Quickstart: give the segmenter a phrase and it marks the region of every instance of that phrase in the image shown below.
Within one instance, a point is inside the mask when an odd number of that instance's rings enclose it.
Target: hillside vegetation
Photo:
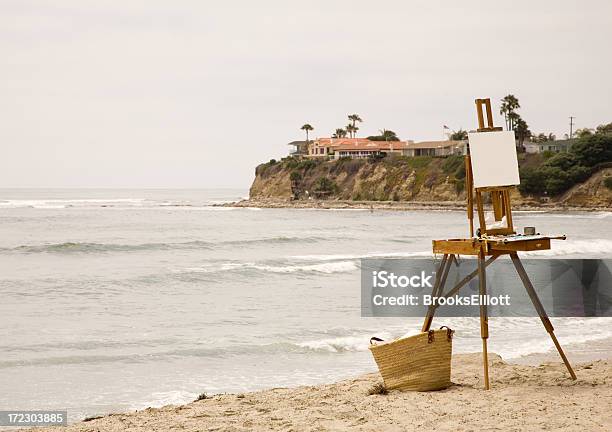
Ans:
[[[465,199],[465,173],[463,156],[436,157],[399,157],[395,156],[355,160],[342,158],[338,160],[301,160],[289,157],[279,161],[273,161],[257,166],[256,176],[250,191],[250,199],[307,199],[311,198],[362,201],[457,201]],[[571,205],[612,207],[612,134],[590,134],[580,139],[565,153],[519,154],[521,182],[516,198],[525,202],[537,203],[550,200]]]

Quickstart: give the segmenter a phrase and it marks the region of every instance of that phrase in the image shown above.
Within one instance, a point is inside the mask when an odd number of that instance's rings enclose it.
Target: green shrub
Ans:
[[[577,161],[582,165],[589,167],[591,167],[600,163],[612,161],[612,135],[606,134],[594,134],[577,140],[572,146],[570,150],[570,153],[575,155]]]
[[[331,193],[335,193],[338,189],[338,187],[336,183],[332,180],[326,177],[321,177],[316,181],[314,190],[317,192]]]
[[[589,177],[591,173],[591,169],[580,165],[566,169],[555,167],[546,167],[541,170],[546,177],[545,186],[546,193],[554,196],[564,192],[576,184],[581,183]]]
[[[290,157],[285,158],[284,162],[283,160],[283,165],[287,168],[291,169],[295,168],[299,165],[299,161],[297,158],[293,157],[290,156]]]
[[[296,183],[302,180],[302,175],[297,171],[292,171],[290,175],[290,180],[295,183]]]
[[[465,180],[463,179],[459,180],[455,183],[456,192],[459,194],[465,189]]]
[[[274,159],[269,159],[271,160],[267,163],[270,165],[274,165],[278,162]]]
[[[544,189],[548,195],[557,195],[563,192],[568,189],[572,186],[572,180],[567,172],[555,167],[551,167],[544,171],[546,178],[544,185]]]
[[[612,177],[606,177],[603,182],[606,188],[612,190]]]
[[[539,195],[545,193],[545,187],[546,177],[544,173],[540,169],[528,168],[524,168],[520,170],[520,179],[521,181],[519,187],[520,192],[526,194],[534,194]]]
[[[453,155],[446,157],[442,165],[442,169],[445,174],[449,174],[457,171],[460,167],[465,166],[465,160],[463,156],[457,155]]]
[[[547,160],[543,165],[544,168],[548,167],[557,168],[564,170],[568,170],[580,164],[575,155],[571,153],[559,153]]]
[[[412,157],[408,157],[407,160],[408,166],[412,168],[423,168],[427,166],[431,162],[433,158],[430,156],[416,156]]]
[[[298,169],[302,169],[306,171],[311,169],[317,166],[317,161],[310,159],[303,159],[305,160],[300,161],[298,165],[297,166]]]
[[[604,134],[595,134],[581,137],[572,146],[569,152],[556,154],[549,156],[546,152],[542,153],[546,161],[538,168],[527,168],[521,169],[521,184],[518,189],[524,193],[558,195],[568,190],[573,186],[586,180],[593,172],[595,165],[612,161],[612,136]]]
[[[612,123],[607,123],[609,124],[604,124],[597,126],[596,131],[596,133],[601,134],[612,134]]]
[[[545,160],[549,159],[555,155],[555,152],[554,152],[550,150],[546,150],[542,152],[542,155]]]
[[[459,180],[465,179],[466,173],[465,168],[465,164],[463,164],[459,166],[454,173],[455,178]]]
[[[583,182],[587,180],[593,173],[593,169],[589,167],[580,166],[576,166],[567,171],[574,184]]]

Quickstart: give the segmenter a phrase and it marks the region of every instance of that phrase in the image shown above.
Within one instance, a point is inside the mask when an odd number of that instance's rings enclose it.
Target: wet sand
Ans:
[[[612,361],[598,360],[573,365],[579,380],[572,381],[563,364],[556,361],[533,366],[506,363],[497,355],[490,355],[491,390],[483,391],[481,354],[460,354],[453,357],[452,387],[442,391],[421,393],[392,391],[385,395],[377,394],[369,395],[369,390],[382,380],[378,374],[369,374],[331,384],[290,388],[278,388],[250,393],[217,395],[182,406],[170,406],[122,414],[113,414],[89,421],[73,424],[64,429],[52,428],[31,430],[44,431],[58,430],[75,431],[338,431],[345,430],[368,431],[395,431],[416,430],[461,431],[499,430],[508,431],[564,430],[569,431],[604,431],[612,429]]]

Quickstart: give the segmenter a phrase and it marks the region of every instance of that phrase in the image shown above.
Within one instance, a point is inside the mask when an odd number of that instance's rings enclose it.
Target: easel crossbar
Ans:
[[[459,282],[446,294],[441,295],[440,297],[448,298],[456,294],[459,290],[473,279],[478,275],[478,269],[476,269]],[[487,259],[484,263],[484,268],[488,267],[493,261],[497,259],[500,255],[494,255]],[[441,306],[436,302],[434,310]],[[439,290],[440,291],[444,288],[441,286]]]

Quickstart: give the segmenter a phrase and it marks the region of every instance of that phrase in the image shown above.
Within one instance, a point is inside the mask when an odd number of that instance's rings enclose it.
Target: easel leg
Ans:
[[[487,307],[481,300],[480,311],[480,316],[481,332],[483,355],[483,362],[484,378],[485,390],[489,390],[490,386],[489,381],[489,376],[488,353],[487,349],[488,329],[488,324]],[[478,259],[479,287],[479,293],[482,301],[485,298],[486,294],[486,281],[485,260],[484,253],[481,249]]]
[[[432,292],[432,297],[438,296],[442,293],[445,282],[453,260],[453,255],[445,254],[442,259],[440,266],[436,273],[436,278]],[[435,310],[434,306],[430,306],[426,315],[422,329],[422,332],[427,332],[430,328],[432,323]]]
[[[545,328],[549,334],[567,369],[572,379],[576,381],[576,376],[567,358],[554,333],[554,328],[543,307],[531,282],[516,252],[511,254],[510,254],[512,261],[535,308]]]

